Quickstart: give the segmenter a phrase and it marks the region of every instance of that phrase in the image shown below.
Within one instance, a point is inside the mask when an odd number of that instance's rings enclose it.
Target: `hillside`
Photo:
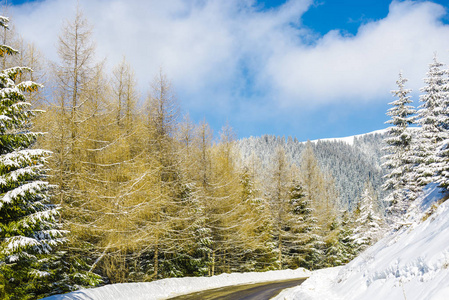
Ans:
[[[312,141],[313,150],[323,170],[331,173],[335,180],[336,186],[339,192],[342,208],[351,208],[358,200],[365,183],[369,177],[373,185],[379,196],[379,200],[383,198],[384,193],[381,188],[384,172],[381,167],[381,158],[384,154],[382,150],[384,146],[383,140],[385,136],[385,130],[378,130],[370,133],[342,138],[336,138]],[[252,137],[239,140],[238,144],[243,160],[248,159],[253,152],[261,161],[264,166],[269,166],[271,158],[274,154],[277,147],[281,145],[285,147],[286,154],[290,158],[291,162],[299,166],[303,149],[305,149],[306,142],[301,142],[291,137],[286,138],[269,135],[265,135],[260,137]]]
[[[434,203],[443,197],[435,185],[429,185],[425,190],[424,195],[420,198],[414,214],[409,215],[408,222],[398,231],[391,233],[361,254],[346,266],[316,271],[302,286],[284,292],[276,299],[296,299],[307,300],[330,299],[343,300],[362,299],[366,300],[377,299],[437,300],[448,299],[449,291],[449,238],[447,233],[449,229],[449,202],[443,202],[431,216],[428,211],[435,209]]]

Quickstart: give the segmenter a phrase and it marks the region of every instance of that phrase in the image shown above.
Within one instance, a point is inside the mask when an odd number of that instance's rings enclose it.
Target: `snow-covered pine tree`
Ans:
[[[392,90],[393,95],[399,98],[390,103],[393,107],[388,110],[387,115],[392,118],[385,123],[394,125],[387,129],[388,134],[384,141],[387,145],[384,149],[387,154],[383,157],[385,161],[383,165],[389,172],[385,175],[386,181],[382,187],[391,193],[384,199],[390,203],[389,214],[395,218],[400,218],[407,211],[409,197],[406,196],[407,191],[415,191],[416,189],[410,180],[410,176],[413,166],[410,153],[412,140],[412,135],[410,131],[409,125],[414,124],[416,117],[413,115],[417,112],[413,107],[409,105],[412,101],[409,96],[410,90],[405,88],[406,78],[403,78],[402,73],[399,73],[399,78],[396,82],[398,86],[398,90]]]
[[[366,180],[365,187],[362,193],[361,199],[358,205],[358,212],[356,222],[357,226],[354,231],[353,239],[357,247],[360,251],[378,240],[382,236],[384,222],[381,213],[380,213],[376,194],[370,180]]]
[[[59,228],[56,218],[58,214],[57,207],[51,204],[49,198],[50,185],[45,180],[45,161],[50,153],[44,150],[30,148],[40,134],[30,131],[30,120],[36,113],[31,110],[22,92],[35,90],[40,86],[32,81],[27,81],[16,84],[15,80],[20,73],[32,71],[31,69],[20,67],[13,67],[0,72],[0,215],[0,298],[5,299],[27,299],[36,298],[41,294],[48,293],[48,285],[53,279],[52,262],[55,246],[64,242],[64,234]],[[11,55],[18,52],[3,44],[0,48],[0,56]],[[1,28],[7,28],[8,18],[0,17],[0,24]]]
[[[331,267],[346,264],[356,257],[360,250],[359,245],[355,242],[354,231],[354,221],[353,219],[356,214],[344,211],[340,217],[332,224],[332,230],[333,236],[329,239],[327,241],[325,256],[324,267]],[[356,215],[360,217],[360,214]]]
[[[449,74],[449,70],[446,69],[445,72],[446,77],[444,78],[443,83],[441,94],[441,99],[439,110],[440,112],[438,121],[440,130],[439,135],[439,140],[437,146],[437,151],[436,155],[438,159],[434,164],[436,172],[434,181],[438,183],[442,187],[447,190],[449,186],[449,120],[449,80],[446,76]]]
[[[289,209],[286,213],[288,216],[288,231],[286,231],[285,244],[285,248],[287,249],[290,262],[289,265],[292,268],[302,266],[302,267],[311,268],[316,265],[321,256],[321,250],[322,244],[321,237],[316,233],[319,229],[317,223],[317,218],[314,216],[309,197],[305,197],[304,191],[300,184],[294,180],[291,185],[291,188],[289,194]]]
[[[444,140],[448,138],[447,126],[444,107],[447,103],[448,91],[448,83],[447,72],[442,69],[443,64],[437,61],[435,56],[434,61],[429,66],[429,70],[425,79],[426,86],[421,89],[424,94],[419,98],[423,104],[419,107],[418,116],[418,123],[421,127],[418,133],[413,151],[414,162],[416,166],[411,178],[422,187],[433,181],[438,182],[439,180],[435,176],[441,163],[438,154],[438,148]]]
[[[355,258],[358,253],[353,237],[354,229],[354,224],[351,220],[354,214],[345,211],[341,218],[340,226],[340,230],[338,236],[338,240],[341,245],[343,256],[341,259],[343,264],[348,262]]]

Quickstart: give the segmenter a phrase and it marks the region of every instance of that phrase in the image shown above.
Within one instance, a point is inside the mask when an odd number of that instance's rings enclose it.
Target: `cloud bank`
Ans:
[[[80,0],[79,3],[94,29],[98,58],[106,57],[110,65],[116,64],[125,56],[135,69],[141,86],[145,88],[161,66],[171,79],[179,97],[194,114],[204,110],[228,119],[231,114],[236,118],[247,117],[247,111],[251,109],[254,114],[249,118],[256,121],[266,118],[274,111],[280,112],[303,107],[318,108],[341,103],[362,105],[390,101],[389,91],[395,87],[395,81],[400,69],[410,81],[408,87],[417,90],[423,85],[422,80],[435,51],[443,61],[448,62],[449,38],[449,26],[439,21],[447,13],[444,7],[430,2],[392,1],[387,18],[370,22],[361,26],[356,35],[345,35],[337,29],[321,37],[301,24],[301,17],[313,4],[312,0],[291,0],[276,9],[265,10],[254,0],[173,0],[169,1],[147,0]],[[12,20],[25,40],[32,41],[52,60],[57,60],[55,45],[64,19],[72,19],[76,6],[76,0],[44,0],[12,7]]]

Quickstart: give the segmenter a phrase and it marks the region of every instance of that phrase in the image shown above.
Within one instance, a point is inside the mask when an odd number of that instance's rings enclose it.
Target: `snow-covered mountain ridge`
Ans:
[[[358,138],[362,138],[366,136],[379,134],[382,135],[386,134],[387,133],[387,129],[380,129],[382,130],[378,130],[370,132],[363,134],[349,136],[345,137],[337,138],[328,138],[312,140],[311,142],[319,142],[317,141],[326,142],[342,142],[346,143],[350,145],[354,145],[354,141]]]
[[[442,197],[435,185],[427,187],[424,195],[419,200],[417,207],[421,208],[420,212],[411,214],[406,225],[399,230],[388,235],[383,239],[368,249],[347,265],[343,267],[318,271],[313,273],[312,277],[301,286],[282,293],[277,299],[299,299],[303,300],[334,299],[343,299],[347,300],[356,299],[372,300],[376,299],[437,300],[449,299],[449,200],[439,206],[433,214],[428,214],[429,209],[434,209],[433,204]]]

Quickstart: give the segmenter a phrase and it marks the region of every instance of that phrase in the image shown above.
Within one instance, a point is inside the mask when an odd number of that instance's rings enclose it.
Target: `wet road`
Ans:
[[[269,299],[277,295],[284,289],[300,285],[306,278],[300,279],[293,279],[282,281],[277,281],[254,284],[231,286],[208,290],[190,294],[169,298],[171,300],[262,300]]]

